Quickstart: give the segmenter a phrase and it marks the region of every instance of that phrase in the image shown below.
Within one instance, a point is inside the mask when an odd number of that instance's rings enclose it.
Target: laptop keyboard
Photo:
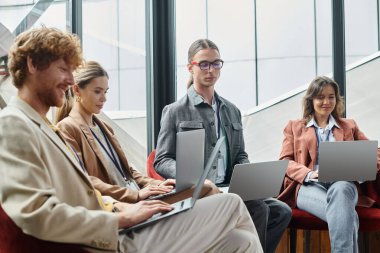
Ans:
[[[176,193],[176,191],[174,188],[172,191],[162,194],[150,196],[148,199],[153,200],[162,198],[167,196],[172,195]]]
[[[171,205],[175,208],[172,210],[181,210],[183,208],[185,201],[183,200],[184,201],[177,202]]]
[[[185,201],[179,201],[181,202],[177,202],[171,205],[175,208],[174,209],[168,212],[162,213],[162,212],[154,214],[154,215],[147,220],[148,221],[156,219],[156,218],[169,213],[172,212],[176,211],[181,210],[184,206]]]

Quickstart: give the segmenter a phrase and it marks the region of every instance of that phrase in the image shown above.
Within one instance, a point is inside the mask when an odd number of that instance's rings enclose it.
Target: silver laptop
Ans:
[[[288,164],[289,160],[278,160],[274,161],[255,163],[239,164],[235,165],[231,178],[229,187],[222,189],[222,191],[237,194],[245,201],[274,197],[278,196],[281,188]]]
[[[155,195],[148,198],[151,199],[160,199],[164,197],[169,196],[182,191],[188,189],[194,185],[196,185],[204,169],[204,153],[205,131],[204,129],[191,130],[193,131],[178,132],[176,136],[176,182],[175,189],[167,193],[163,194]]]
[[[362,181],[375,180],[377,172],[377,155],[378,141],[338,141],[334,142],[321,142],[319,148],[319,176],[318,181],[321,182],[348,181]]]
[[[169,212],[165,213],[158,213],[154,215],[150,218],[143,222],[129,228],[123,229],[119,231],[119,234],[122,234],[137,230],[149,225],[162,219],[187,210],[193,207],[196,201],[199,197],[201,191],[203,187],[205,179],[206,179],[209,172],[218,153],[222,143],[225,137],[221,137],[216,144],[201,175],[196,184],[196,186],[192,197],[172,204],[172,206],[175,208]]]

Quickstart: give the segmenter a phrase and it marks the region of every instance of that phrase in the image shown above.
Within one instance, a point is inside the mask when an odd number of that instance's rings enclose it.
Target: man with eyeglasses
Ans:
[[[204,128],[206,133],[205,154],[204,160],[207,161],[218,138],[222,136],[226,137],[221,149],[212,169],[207,178],[218,185],[229,184],[234,165],[249,162],[244,143],[241,119],[241,114],[238,108],[230,102],[216,93],[214,89],[224,63],[220,56],[218,47],[211,41],[207,39],[201,39],[194,42],[190,47],[188,53],[188,69],[190,73],[187,95],[175,102],[165,107],[162,112],[161,127],[157,143],[155,163],[155,170],[162,176],[166,178],[176,178],[176,132],[186,131]],[[254,200],[245,202],[259,235],[262,246],[265,252],[274,252],[291,218],[291,209],[284,203],[272,198],[262,200]]]

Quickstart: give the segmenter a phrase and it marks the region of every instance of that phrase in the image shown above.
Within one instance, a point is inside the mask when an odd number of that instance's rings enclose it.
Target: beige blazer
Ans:
[[[104,195],[112,196],[115,199],[125,202],[133,203],[138,201],[138,192],[127,188],[112,184],[105,167],[107,163],[100,146],[97,141],[93,136],[89,127],[79,113],[72,111],[69,116],[60,121],[57,125],[64,137],[77,151],[83,162],[86,169],[91,177],[92,182],[97,189]],[[124,169],[125,174],[129,177],[134,179],[138,185],[142,188],[149,184],[159,185],[162,181],[146,177],[129,165],[128,161],[111,127],[94,116],[93,119],[105,132],[116,152]]]
[[[314,128],[312,127],[306,128],[306,122],[303,120],[290,120],[284,130],[284,136],[282,148],[280,155],[280,160],[288,159],[289,163],[280,194],[277,198],[287,203],[292,207],[296,207],[296,199],[298,191],[306,176],[312,169],[316,161],[317,149],[317,140]],[[337,141],[364,140],[368,139],[358,127],[355,121],[351,119],[341,119],[337,122],[340,128],[333,128],[333,135]],[[378,195],[380,192],[380,177],[378,172],[377,180],[358,185],[359,198],[358,205],[367,207],[371,206],[376,202],[380,205],[380,199]],[[379,172],[380,166],[380,149],[378,149],[378,162],[377,167]]]
[[[45,122],[35,110],[19,98],[12,98],[8,106],[0,112],[0,199],[2,207],[7,214],[23,232],[43,240],[65,243],[80,244],[93,247],[95,251],[102,250],[116,251],[118,244],[118,220],[116,214],[102,211],[95,196],[94,189],[89,178],[84,172],[76,159],[58,136]]]

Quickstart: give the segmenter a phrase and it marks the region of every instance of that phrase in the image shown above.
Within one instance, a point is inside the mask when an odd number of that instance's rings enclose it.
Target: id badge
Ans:
[[[219,151],[217,164],[218,172],[218,176],[219,178],[223,178],[224,180],[225,174],[225,166],[223,157]]]

